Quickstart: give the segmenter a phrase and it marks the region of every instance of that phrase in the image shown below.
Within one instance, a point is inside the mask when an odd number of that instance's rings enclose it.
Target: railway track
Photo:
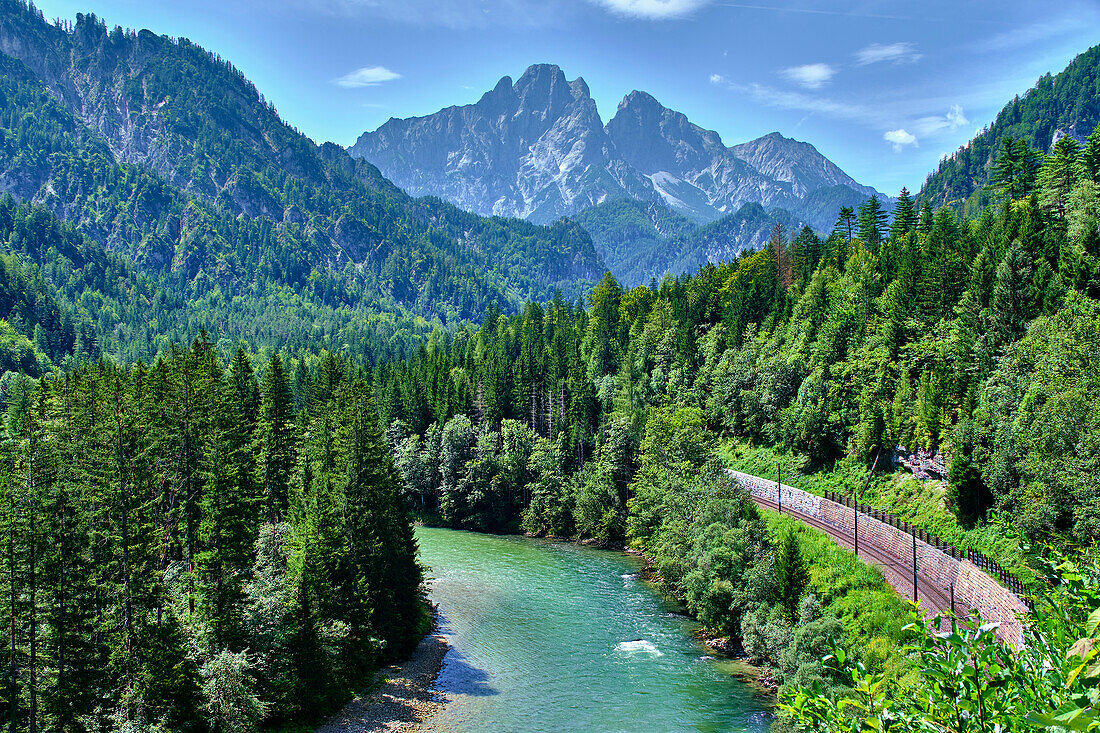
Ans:
[[[858,556],[881,569],[888,583],[904,598],[913,599],[913,569],[912,556],[901,558],[870,542],[866,541],[860,543]],[[918,560],[917,577],[917,597],[923,610],[930,616],[952,612],[952,601],[949,589],[940,588],[937,582],[921,573]],[[816,518],[785,506],[781,512],[825,533],[838,544],[850,550],[855,550],[852,535]],[[781,510],[775,501],[751,494],[756,505],[775,511]]]

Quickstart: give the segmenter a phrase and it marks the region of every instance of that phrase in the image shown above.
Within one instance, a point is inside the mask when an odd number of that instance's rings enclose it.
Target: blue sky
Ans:
[[[810,142],[859,181],[893,195],[904,185],[916,191],[940,157],[964,143],[1014,95],[1028,89],[1042,73],[1059,71],[1078,53],[1100,42],[1100,0],[1048,2],[936,0],[930,2],[643,0],[37,0],[47,18],[71,18],[78,12],[94,12],[108,23],[189,38],[237,64],[288,121],[316,140],[351,144],[359,134],[391,118],[428,114],[446,106],[474,102],[504,74],[517,78],[530,63],[557,63],[570,79],[584,76],[606,122],[629,90],[642,89],[702,126],[719,132],[727,146],[773,131]]]

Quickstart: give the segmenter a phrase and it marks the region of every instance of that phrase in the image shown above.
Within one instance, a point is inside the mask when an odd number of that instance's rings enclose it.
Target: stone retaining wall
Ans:
[[[978,611],[984,620],[1000,622],[998,634],[1002,639],[1015,643],[1020,642],[1022,629],[1017,616],[1029,610],[1021,600],[968,560],[955,558],[918,538],[916,545],[918,587],[927,583],[938,589],[944,597],[949,597],[953,586],[956,613],[960,615],[971,609]],[[904,579],[904,573],[887,574],[887,578],[903,597],[912,597],[913,536],[907,532],[860,512],[858,518],[860,547],[871,545],[887,554],[908,571],[909,577]],[[842,538],[850,548],[854,534],[855,511],[843,505],[807,492],[785,485],[782,489],[782,509],[794,516],[803,515],[828,525],[835,540]],[[778,504],[779,496],[776,482],[732,470],[731,474],[754,496]],[[939,601],[933,611],[940,612],[951,611],[950,604]]]

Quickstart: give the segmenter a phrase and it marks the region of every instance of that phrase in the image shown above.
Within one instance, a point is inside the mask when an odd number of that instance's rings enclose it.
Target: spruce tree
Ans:
[[[835,226],[834,227],[834,232],[841,234],[850,245],[853,235],[853,228],[855,221],[855,212],[853,207],[844,206],[840,208]]]
[[[896,238],[915,230],[918,220],[916,205],[907,189],[904,186],[901,190],[894,210],[890,233],[891,238]]]
[[[1020,153],[1012,136],[1005,136],[1001,142],[1001,146],[993,165],[990,175],[988,187],[997,192],[1004,199],[1011,200],[1022,197],[1022,185],[1020,180],[1021,170],[1021,162]]]
[[[262,400],[258,429],[259,441],[259,480],[265,500],[267,520],[274,524],[285,519],[289,501],[289,484],[295,461],[295,430],[293,408],[293,397],[281,357],[276,353],[271,357],[265,372],[261,390]]]
[[[859,237],[872,253],[877,253],[885,231],[888,216],[877,196],[873,195],[859,207],[858,224]]]
[[[1084,146],[1080,154],[1080,166],[1082,175],[1095,183],[1100,184],[1100,124],[1098,124],[1087,138]]]
[[[793,528],[789,528],[781,534],[778,545],[775,550],[774,569],[777,596],[776,601],[789,621],[797,621],[799,604],[809,581],[809,571],[802,553],[797,533]]]
[[[1080,175],[1078,160],[1079,144],[1072,138],[1067,135],[1059,139],[1052,154],[1044,163],[1039,175],[1041,186],[1041,201],[1045,209],[1049,211],[1059,220],[1064,219],[1069,197]]]

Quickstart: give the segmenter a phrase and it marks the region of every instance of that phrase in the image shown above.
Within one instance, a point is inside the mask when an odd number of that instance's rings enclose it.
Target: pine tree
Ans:
[[[619,307],[623,292],[621,287],[609,271],[595,287],[589,297],[590,309],[587,330],[584,339],[583,349],[588,361],[590,378],[595,380],[618,371],[622,354],[622,336],[619,315]]]
[[[1059,139],[1052,154],[1044,163],[1039,175],[1042,189],[1040,198],[1044,207],[1060,220],[1064,218],[1069,197],[1079,177],[1080,173],[1077,157],[1080,145],[1072,138],[1067,135]]]
[[[1042,162],[1042,155],[1030,146],[1024,139],[1017,139],[1014,144],[1016,149],[1015,154],[1017,162],[1017,175],[1018,193],[1017,198],[1026,198],[1032,194],[1038,182],[1038,178]]]
[[[81,409],[73,394],[74,380],[68,376],[55,387],[51,403],[51,421],[58,433],[58,473],[55,485],[47,500],[45,526],[50,539],[44,580],[50,589],[45,639],[51,667],[43,701],[44,715],[49,727],[54,730],[77,733],[86,730],[82,719],[93,714],[109,682],[100,671],[103,651],[96,641],[96,569],[93,563],[88,493],[100,477],[94,463],[103,445],[98,429],[88,426],[97,416]]]
[[[360,649],[367,650],[370,634],[379,634],[393,646],[394,651],[407,649],[412,638],[408,633],[408,619],[415,617],[421,575],[415,560],[415,542],[405,503],[401,496],[400,479],[377,423],[377,417],[372,400],[366,396],[355,404],[351,415],[347,445],[347,475],[344,484],[346,559],[344,579],[349,607],[346,618]]]
[[[844,206],[839,211],[838,218],[833,231],[839,233],[844,237],[846,242],[850,245],[853,237],[853,228],[855,221],[855,212],[852,207]]]
[[[1080,160],[1081,175],[1100,185],[1100,124],[1098,124],[1086,140],[1084,147],[1081,151],[1079,160]]]
[[[907,189],[902,187],[894,210],[890,233],[891,238],[897,238],[909,232],[914,231],[918,222],[918,216],[915,203]]]
[[[877,196],[873,195],[859,207],[858,223],[859,237],[872,253],[877,253],[886,229],[887,215]]]
[[[48,420],[48,387],[43,380],[20,408],[19,418],[9,420],[10,436],[14,442],[13,459],[15,519],[20,528],[17,532],[15,558],[22,570],[20,577],[21,592],[11,614],[22,629],[22,637],[25,641],[23,700],[27,732],[34,733],[45,727],[42,702],[48,659],[43,652],[43,619],[47,614],[47,570],[50,545],[46,530],[46,509],[49,496],[55,489],[57,462],[52,443],[46,436],[46,424]]]
[[[927,235],[931,232],[933,224],[933,214],[931,206],[927,198],[923,198],[921,201],[919,221],[917,229],[919,233]]]
[[[790,621],[798,620],[798,607],[809,581],[809,571],[802,553],[797,533],[793,528],[788,528],[780,537],[778,545],[775,550],[774,569],[777,593],[777,603]]]
[[[1032,277],[1033,264],[1030,258],[1019,243],[1013,243],[997,269],[991,305],[992,315],[992,331],[1001,344],[1010,343],[1021,335],[1032,313],[1029,291]]]
[[[1020,198],[1022,193],[1022,186],[1019,179],[1021,162],[1020,155],[1014,140],[1011,136],[1005,136],[1001,142],[1001,147],[991,171],[988,187],[996,191],[1004,199],[1010,200]]]
[[[293,398],[281,358],[277,352],[271,358],[266,369],[261,389],[262,401],[258,428],[260,481],[265,499],[267,519],[272,523],[278,523],[285,518],[289,500],[289,484],[295,461],[295,433],[293,407]]]
[[[216,385],[217,399],[215,419],[208,441],[209,459],[202,499],[199,538],[202,549],[195,558],[201,591],[203,615],[212,632],[217,648],[235,650],[241,647],[244,633],[242,627],[245,571],[251,566],[256,498],[252,485],[253,462],[248,459],[251,445],[247,431],[247,416],[241,404],[236,384],[232,380]]]

